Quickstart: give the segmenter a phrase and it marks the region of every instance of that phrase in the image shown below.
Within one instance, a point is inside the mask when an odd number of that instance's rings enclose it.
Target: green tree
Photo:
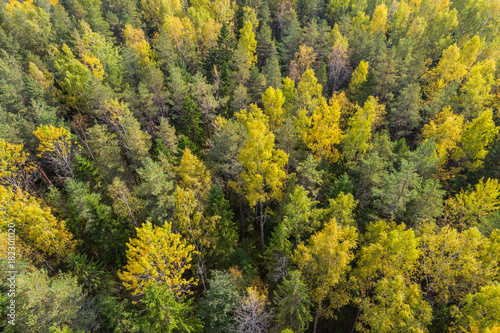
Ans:
[[[208,281],[211,288],[206,293],[206,297],[202,299],[199,312],[205,323],[205,328],[211,332],[218,333],[226,332],[228,330],[235,329],[237,323],[234,316],[234,312],[243,293],[239,289],[242,282],[242,277],[236,274],[232,274],[231,271],[226,272],[214,270],[211,277]]]
[[[283,280],[282,284],[278,285],[278,288],[275,292],[275,296],[274,301],[279,310],[276,316],[276,318],[281,328],[288,328],[293,330],[293,332],[305,332],[308,328],[309,322],[313,319],[310,312],[311,303],[308,295],[309,291],[307,285],[302,281],[300,271],[292,271],[287,279]]]
[[[177,295],[166,285],[153,283],[148,285],[144,290],[144,296],[141,302],[145,307],[145,311],[140,318],[140,325],[142,330],[147,331],[152,331],[164,333],[177,332],[202,332],[202,325],[200,320],[193,315],[192,300],[178,299]]]

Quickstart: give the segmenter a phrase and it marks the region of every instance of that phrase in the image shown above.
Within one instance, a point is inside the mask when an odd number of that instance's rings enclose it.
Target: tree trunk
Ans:
[[[242,204],[241,193],[238,192],[239,213],[240,221],[240,239],[243,239],[244,235],[244,220],[243,215]]]
[[[316,315],[314,319],[314,324],[313,333],[316,333],[317,329],[317,325],[319,317],[319,309],[316,313]]]
[[[262,202],[257,203],[260,207],[260,214],[259,218],[260,226],[261,240],[262,252],[265,253],[265,249],[264,232],[264,221],[263,206]]]

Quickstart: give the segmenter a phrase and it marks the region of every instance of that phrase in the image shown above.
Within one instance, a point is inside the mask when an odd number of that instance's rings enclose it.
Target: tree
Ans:
[[[498,320],[500,317],[500,286],[496,283],[495,283],[481,287],[479,291],[467,295],[465,299],[465,304],[457,316],[456,325],[460,327],[461,331],[468,330],[474,328],[478,330],[485,331],[490,328],[498,327],[500,324]]]
[[[480,115],[464,128],[460,141],[461,145],[461,149],[457,150],[455,155],[452,157],[455,159],[465,158],[465,167],[470,171],[474,171],[482,166],[484,157],[486,156],[488,152],[486,148],[494,139],[494,138],[499,132],[499,128],[494,125],[492,110],[484,110]]]
[[[65,43],[60,50],[55,50],[55,57],[56,81],[61,88],[63,93],[61,97],[67,106],[83,113],[87,113],[95,107],[102,103],[108,94],[101,84],[99,78],[92,74],[91,70],[86,66],[76,59],[73,53]]]
[[[328,57],[328,84],[331,91],[337,91],[347,82],[352,73],[352,69],[350,65],[350,53],[348,47],[348,41],[341,33],[337,24],[334,25],[333,32],[335,38],[335,42]]]
[[[309,322],[313,319],[310,313],[310,308],[312,304],[309,300],[308,293],[309,291],[306,284],[301,279],[301,275],[300,271],[294,271],[290,273],[289,278],[283,280],[282,284],[278,285],[278,288],[275,292],[275,299],[274,301],[279,310],[276,315],[276,319],[282,328],[288,328],[293,330],[293,332],[304,332],[307,330]]]
[[[230,330],[235,330],[237,323],[234,312],[238,305],[243,292],[240,289],[242,282],[241,272],[232,269],[226,272],[216,270],[212,271],[212,276],[209,280],[210,289],[206,293],[206,297],[201,300],[200,314],[205,322],[205,327],[209,332],[220,333]]]
[[[35,5],[32,1],[27,1],[21,2],[16,0],[4,4],[4,11],[2,27],[10,36],[12,41],[19,44],[25,50],[31,50],[40,55],[46,55],[48,49],[51,30],[50,15],[40,7]]]
[[[313,233],[318,225],[317,217],[318,214],[315,208],[316,202],[311,201],[308,197],[308,193],[302,186],[297,186],[289,198],[289,203],[285,206],[283,222],[291,236],[292,234],[295,239],[297,244],[301,242],[301,240],[306,239],[309,234]]]
[[[366,61],[361,61],[358,65],[354,71],[352,75],[348,86],[348,90],[349,96],[353,96],[352,97],[357,99],[360,94],[360,88],[363,83],[367,81],[368,69],[369,65]]]
[[[419,110],[421,106],[421,91],[420,87],[417,83],[413,83],[403,88],[400,95],[396,99],[390,112],[390,119],[391,127],[395,133],[395,137],[398,139],[401,137],[409,135],[417,128],[418,128],[422,119]]]
[[[342,132],[339,125],[339,121],[342,109],[345,103],[345,96],[341,94],[332,96],[328,103],[323,97],[314,109],[310,117],[306,117],[306,110],[302,110],[299,114],[299,124],[303,140],[307,146],[311,149],[318,159],[324,158],[334,164],[340,157],[340,151],[334,146],[341,142]]]
[[[384,333],[405,331],[408,332],[418,332],[422,333],[427,332],[427,327],[430,323],[432,318],[432,308],[422,297],[422,293],[418,284],[414,283],[407,285],[403,277],[397,275],[392,278],[383,278],[376,284],[374,297],[365,299],[362,304],[363,313],[358,320],[364,325],[358,325],[358,329],[364,327],[363,331],[370,332]]]
[[[215,234],[216,238],[213,248],[214,252],[211,259],[216,261],[220,264],[225,262],[231,251],[236,247],[238,240],[238,235],[235,223],[232,221],[234,214],[230,207],[229,201],[224,198],[224,195],[220,188],[216,186],[212,186],[207,198],[207,203],[206,212],[209,218],[212,217],[217,217],[216,228]]]
[[[164,333],[177,332],[200,332],[203,326],[197,317],[193,316],[192,300],[179,300],[176,294],[165,285],[153,283],[147,286],[144,290],[144,297],[141,302],[145,307],[145,313],[140,317],[141,329],[145,331],[151,331]]]
[[[22,261],[16,261],[16,268],[17,272],[16,277],[15,304],[16,328],[23,331],[40,332],[52,332],[50,328],[59,328],[69,324],[79,331],[91,331],[97,328],[97,315],[86,300],[86,294],[78,283],[76,278],[69,273],[61,273],[51,278],[46,270],[37,268]],[[1,272],[2,289],[8,290],[11,286],[7,284],[9,273]],[[6,322],[3,326],[6,331],[10,331]],[[2,258],[2,264],[7,265]]]
[[[138,217],[142,208],[140,199],[133,195],[130,191],[126,184],[117,177],[115,177],[112,184],[108,186],[108,191],[110,196],[113,200],[113,207],[116,214],[125,220],[131,219],[135,227],[139,227]]]
[[[317,305],[313,331],[316,333],[317,323],[320,316],[329,317],[333,316],[333,311],[348,303],[349,299],[342,287],[343,282],[345,282],[347,272],[351,269],[350,264],[354,257],[353,250],[356,246],[358,236],[355,228],[350,226],[342,227],[338,225],[334,219],[327,223],[323,229],[319,231],[310,238],[307,245],[300,243],[294,253],[294,260],[305,277],[305,281],[309,284],[311,291],[310,298]],[[330,300],[329,304],[325,309],[323,304],[325,300]]]
[[[270,200],[280,198],[283,181],[286,179],[286,174],[283,168],[288,160],[288,156],[281,150],[274,149],[274,135],[269,131],[267,118],[263,113],[256,105],[252,104],[249,113],[245,110],[241,111],[237,116],[239,121],[245,124],[247,131],[248,138],[244,141],[244,147],[240,149],[238,159],[244,169],[241,175],[242,182],[246,193],[246,197],[249,202],[251,207],[256,207],[260,225],[262,250],[265,251],[264,234],[264,204]]]
[[[281,90],[278,88],[275,90],[271,85],[265,92],[262,96],[262,101],[264,108],[264,113],[268,116],[269,122],[269,129],[272,131],[280,126],[284,120],[285,114],[285,110],[283,109],[283,105],[285,101],[285,98]]]
[[[113,89],[117,90],[120,88],[122,80],[122,64],[123,60],[117,47],[113,46],[110,42],[106,41],[105,37],[93,31],[85,21],[80,21],[80,28],[82,32],[82,36],[76,31],[76,45],[81,58],[82,58],[87,65],[90,65],[89,60],[93,59],[98,61],[103,71],[102,76],[98,78],[109,84]],[[95,67],[90,68],[95,77]]]
[[[14,223],[19,246],[18,253],[29,258],[33,263],[54,261],[56,263],[66,259],[69,254],[73,253],[76,243],[73,239],[73,235],[67,230],[65,222],[56,218],[48,207],[44,206],[40,200],[20,190],[14,190],[8,187],[0,186],[0,219],[3,230],[9,229]],[[6,230],[1,235],[6,239],[7,235]]]
[[[241,299],[235,310],[235,316],[237,323],[236,331],[239,333],[253,333],[268,332],[272,315],[267,308],[269,303],[266,296],[254,287],[249,287],[247,290],[247,295]]]
[[[234,51],[232,63],[236,71],[234,75],[233,82],[241,84],[245,84],[250,77],[251,70],[257,61],[256,51],[257,43],[255,39],[255,34],[253,30],[253,26],[251,20],[245,20],[243,27],[240,31],[240,37],[235,51]]]
[[[134,188],[134,192],[144,200],[144,211],[148,213],[148,217],[157,224],[161,224],[167,219],[173,218],[175,203],[175,196],[173,195],[175,188],[175,174],[172,166],[168,159],[164,154],[160,154],[158,161],[154,161],[150,158],[146,158],[143,163],[143,167],[137,170],[142,183]]]
[[[297,82],[301,77],[306,70],[311,70],[315,67],[314,65],[316,61],[317,55],[312,47],[305,45],[300,45],[298,51],[295,55],[295,59],[291,61],[289,69],[290,78]]]
[[[120,144],[115,133],[111,133],[104,125],[97,124],[87,130],[89,150],[90,150],[98,168],[99,173],[107,182],[111,182],[116,177],[124,178],[126,170],[126,166],[122,158],[121,149]]]
[[[122,281],[123,285],[135,295],[140,295],[144,294],[144,290],[148,285],[157,283],[165,285],[169,291],[180,295],[189,291],[189,286],[197,284],[194,278],[187,279],[183,277],[184,272],[190,268],[191,256],[194,252],[194,245],[187,245],[180,235],[171,232],[171,223],[165,223],[164,227],[153,226],[150,222],[146,222],[141,228],[136,228],[137,233],[137,237],[129,240],[127,244],[127,265],[123,267],[123,270],[118,272],[118,276]]]
[[[373,196],[377,198],[376,203],[377,207],[388,217],[392,218],[400,216],[405,212],[406,206],[411,200],[417,196],[418,191],[421,181],[421,179],[415,171],[415,166],[403,160],[399,171],[395,171],[383,178],[381,186],[373,189]]]
[[[105,102],[106,117],[110,128],[116,133],[120,143],[126,153],[136,165],[141,165],[144,159],[149,156],[149,150],[151,146],[151,136],[147,133],[142,131],[139,121],[134,117],[126,104],[115,99]]]
[[[423,228],[421,237],[423,254],[421,268],[422,277],[426,283],[425,290],[425,299],[434,305],[440,304],[444,305],[462,300],[469,293],[475,291],[489,279],[492,267],[488,261],[483,261],[486,240],[475,227],[461,232],[448,226],[439,229],[436,225],[426,224]]]
[[[434,138],[437,149],[437,154],[440,159],[440,164],[444,164],[447,160],[449,155],[457,146],[462,135],[464,118],[462,116],[454,114],[448,106],[435,116],[434,120],[431,120],[429,124],[425,125],[422,130],[422,136],[424,140],[429,140],[430,138]]]
[[[72,157],[70,133],[69,131],[63,128],[57,128],[51,125],[45,125],[38,128],[32,133],[38,138],[40,142],[38,149],[40,153],[39,156],[47,159],[54,168],[56,173],[59,178],[63,179],[67,177],[74,177],[74,173],[72,163]]]
[[[379,221],[370,223],[365,234],[365,243],[360,250],[358,254],[358,266],[353,272],[352,277],[361,292],[362,297],[369,295],[381,278],[387,278],[386,283],[394,283],[393,279],[397,277],[397,279],[402,278],[407,287],[409,286],[412,279],[418,268],[418,261],[422,253],[420,246],[420,240],[412,229],[406,229],[406,225],[402,224],[396,226],[394,222],[389,222],[381,220]]]
[[[196,199],[201,203],[205,201],[207,195],[211,188],[212,182],[209,172],[204,164],[193,154],[189,148],[186,148],[183,153],[179,164],[177,168],[175,168],[178,178],[178,186],[186,190],[190,190],[196,195]]]
[[[32,177],[34,170],[34,166],[28,160],[28,155],[23,150],[23,145],[10,144],[10,143],[0,138],[0,178],[2,186],[9,185],[13,191],[22,190],[27,190],[32,188]]]
[[[384,114],[385,113],[385,109],[384,105],[378,103],[378,99],[371,96],[364,104],[362,108],[357,108],[357,110],[348,122],[348,128],[345,134],[342,138],[343,152],[347,161],[350,162],[354,161],[358,154],[363,155],[371,146],[370,141],[373,135],[374,128]]]
[[[463,189],[457,194],[446,201],[444,221],[449,224],[462,229],[475,226],[479,223],[480,219],[491,214],[500,208],[500,185],[497,179],[487,179],[485,183],[482,177],[473,190],[469,190],[467,191]]]

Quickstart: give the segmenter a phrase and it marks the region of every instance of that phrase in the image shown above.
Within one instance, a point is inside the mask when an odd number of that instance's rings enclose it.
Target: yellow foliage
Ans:
[[[363,155],[367,150],[371,148],[371,140],[375,126],[380,120],[385,113],[385,106],[378,103],[378,99],[370,96],[361,109],[356,105],[357,110],[348,122],[348,128],[345,135],[342,139],[343,146],[343,150],[345,157],[348,162],[352,162],[358,154]]]
[[[153,226],[150,222],[146,222],[141,228],[136,228],[137,233],[137,237],[129,240],[126,253],[127,259],[127,265],[123,267],[123,270],[118,272],[118,276],[122,281],[123,285],[135,295],[140,295],[145,287],[152,283],[162,283],[166,285],[170,291],[179,294],[186,293],[191,285],[196,285],[197,281],[193,278],[187,279],[183,278],[183,274],[191,267],[191,255],[196,253],[193,245],[187,245],[180,234],[171,233],[171,223],[165,223],[164,227]]]
[[[100,60],[95,56],[88,54],[83,54],[82,57],[84,63],[88,66],[91,71],[93,75],[101,81],[103,80],[105,75],[105,71],[103,66]]]
[[[294,260],[303,274],[304,274],[305,280],[311,288],[311,300],[319,306],[318,310],[321,316],[331,317],[333,314],[333,310],[346,304],[349,300],[349,296],[338,286],[345,282],[347,272],[351,270],[350,264],[354,257],[353,250],[356,246],[358,235],[355,228],[350,226],[340,227],[333,218],[323,229],[312,236],[309,240],[307,245],[300,243],[294,253]],[[323,302],[326,298],[330,300],[330,305],[327,309],[323,309]]]
[[[367,79],[369,65],[368,62],[362,61],[361,61],[356,68],[353,73],[347,89],[350,95],[355,95],[357,92],[359,88]]]
[[[463,190],[458,194],[446,201],[445,211],[446,211],[445,217],[447,222],[464,229],[476,225],[479,221],[480,218],[488,215],[499,209],[500,205],[500,185],[497,179],[487,179],[485,183],[482,178],[472,191],[468,191]]]
[[[19,245],[18,250],[24,252],[23,254],[31,259],[35,265],[39,261],[45,261],[49,257],[53,257],[56,262],[58,262],[66,257],[74,251],[75,244],[70,233],[66,229],[64,221],[56,219],[52,214],[49,208],[43,207],[41,201],[20,190],[14,191],[9,187],[0,186],[0,226],[2,230],[12,229],[12,225],[14,225],[16,236],[16,244]],[[3,251],[2,255],[7,254]]]
[[[431,298],[434,304],[444,304],[460,300],[467,294],[473,291],[487,279],[491,278],[491,267],[487,267],[482,259],[484,255],[483,250],[488,244],[487,240],[475,227],[461,232],[453,228],[446,226],[440,229],[434,224],[426,224],[423,229],[421,239],[423,259],[421,268],[426,284],[427,299]]]
[[[386,33],[388,28],[387,19],[388,13],[388,9],[386,5],[384,4],[379,4],[375,9],[372,19],[370,23],[371,34],[373,35],[377,33],[379,31],[383,31],[381,32]]]
[[[278,87],[276,90],[272,87],[269,87],[262,96],[262,101],[264,108],[264,113],[268,116],[269,120],[269,126],[270,130],[280,127],[283,121],[284,121],[285,111],[283,108],[283,104],[285,103],[285,97],[280,89]]]
[[[274,149],[274,137],[273,133],[269,131],[267,118],[263,113],[261,109],[252,103],[250,111],[242,110],[237,116],[239,121],[245,124],[248,137],[245,141],[244,146],[239,152],[238,160],[243,166],[245,170],[240,175],[246,189],[246,196],[252,208],[259,202],[266,202],[271,199],[279,199],[281,196],[281,191],[286,175],[284,167],[288,160],[288,155],[283,151],[278,149]]]
[[[53,77],[49,76],[51,75],[48,71],[42,72],[37,66],[37,65],[30,61],[29,66],[29,73],[32,79],[39,83],[39,84],[44,90],[47,89],[53,85]]]
[[[72,148],[69,131],[61,127],[55,127],[51,125],[44,125],[37,128],[33,133],[38,138],[40,142],[38,149],[40,152],[39,157],[44,157],[55,167],[59,177],[72,177],[73,173],[71,148]]]
[[[336,146],[341,140],[342,132],[339,126],[339,121],[343,104],[344,94],[334,94],[328,103],[324,98],[321,98],[320,104],[314,109],[311,117],[306,117],[306,111],[302,110],[299,115],[299,120],[301,124],[301,128],[302,138],[307,147],[313,151],[317,158],[324,158],[333,163],[334,163],[340,158],[340,154]]]
[[[154,58],[154,54],[149,43],[146,39],[144,33],[141,29],[136,29],[127,23],[124,30],[124,34],[128,47],[135,51],[140,57],[140,63],[143,69],[144,68],[155,63],[153,59]]]
[[[192,154],[189,148],[186,148],[183,153],[179,166],[175,170],[179,179],[178,184],[182,189],[193,191],[199,200],[204,200],[211,187],[212,183],[209,171],[206,168],[202,161],[199,160],[196,156]]]
[[[450,107],[446,107],[439,113],[435,117],[430,123],[425,125],[422,130],[422,136],[425,141],[434,137],[437,148],[437,154],[440,159],[440,164],[444,164],[447,160],[450,153],[456,148],[461,137],[464,125],[464,118],[460,115],[454,114]]]
[[[41,153],[50,152],[54,152],[61,149],[63,153],[68,153],[71,148],[70,133],[69,131],[61,127],[55,127],[51,125],[44,125],[37,128],[33,133],[40,141],[38,149]]]
[[[21,145],[11,144],[0,138],[0,174],[1,184],[4,185],[10,184],[16,191],[22,184],[30,176],[34,169],[34,165],[27,162],[28,156],[23,150],[23,146]]]

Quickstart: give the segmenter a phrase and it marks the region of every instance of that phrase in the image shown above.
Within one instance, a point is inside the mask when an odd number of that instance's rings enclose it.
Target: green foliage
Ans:
[[[139,320],[141,329],[144,331],[165,332],[169,333],[174,332],[201,332],[203,327],[199,319],[193,316],[192,311],[191,300],[178,300],[174,292],[172,292],[168,286],[156,284],[150,284],[144,291],[144,296],[142,303],[146,310]]]
[[[312,304],[309,300],[307,286],[301,279],[300,271],[294,271],[290,273],[289,277],[280,284],[275,292],[275,297],[274,301],[280,311],[276,314],[276,319],[281,327],[286,327],[293,330],[293,332],[303,332],[307,330],[308,325],[312,318],[310,311]]]
[[[233,313],[239,302],[241,295],[241,291],[242,277],[237,275],[235,270],[227,272],[213,270],[212,277],[208,280],[210,288],[206,294],[206,297],[202,300],[199,312],[200,316],[204,319],[205,325],[205,329],[211,332],[225,332],[236,327],[236,322]]]
[[[499,169],[500,52],[500,6],[498,0],[191,0],[0,0],[0,258],[13,259],[12,234],[15,227],[19,287],[18,326],[5,329],[27,332],[301,332],[305,331],[442,332],[497,332],[500,326],[496,319],[500,248]],[[5,309],[7,300],[5,280],[1,289],[0,305]]]

